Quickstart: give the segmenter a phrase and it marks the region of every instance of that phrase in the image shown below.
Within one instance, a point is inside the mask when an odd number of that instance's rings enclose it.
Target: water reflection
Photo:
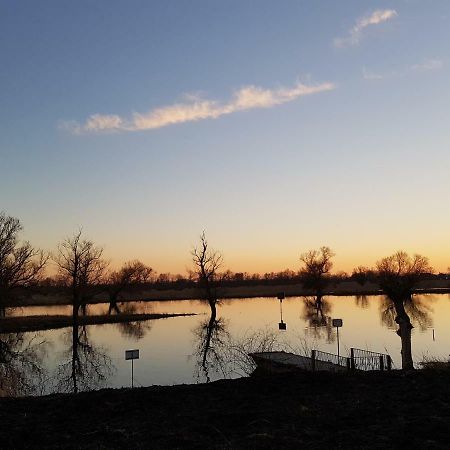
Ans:
[[[369,299],[367,295],[355,295],[355,305],[361,308],[366,309],[369,307]]]
[[[412,327],[418,327],[421,331],[425,331],[433,326],[432,313],[433,315],[433,309],[428,303],[433,300],[429,297],[414,295],[404,301],[404,307],[406,313],[410,319]],[[395,329],[399,326],[396,320],[396,316],[397,316],[394,302],[389,297],[385,296],[380,303],[380,315],[382,323],[390,329]]]
[[[230,338],[225,321],[221,318],[216,319],[216,314],[212,311],[209,319],[202,321],[194,331],[194,334],[196,339],[195,350],[196,361],[197,379],[203,378],[207,382],[211,382],[211,371],[217,374],[220,374],[225,377],[227,373],[227,363],[228,361],[227,354]]]
[[[320,296],[308,296],[303,298],[303,312],[302,317],[308,325],[306,329],[307,334],[316,339],[325,338],[328,343],[334,342],[335,338],[332,325],[331,311],[332,309],[331,304],[325,297],[318,295]]]
[[[392,329],[398,328],[396,332],[401,340],[401,346],[402,368],[409,370],[414,368],[412,354],[412,344],[411,339],[412,329],[417,326],[423,331],[432,326],[432,308],[426,304],[423,297],[414,295],[410,295],[402,297],[390,297],[386,295],[382,301],[380,307],[381,320],[383,324]]]
[[[147,332],[151,330],[151,321],[137,321],[133,322],[125,322],[117,323],[116,325],[122,336],[138,340],[144,338]],[[127,302],[119,304],[116,302],[113,304],[109,303],[108,311],[108,315],[116,314],[117,315],[126,315],[139,314],[144,309],[148,313],[152,308],[142,308],[142,305]]]
[[[39,333],[10,333],[8,334],[0,334],[0,396],[18,396],[36,394],[41,394],[44,389],[44,383],[47,377],[43,362],[47,352],[48,344]]]
[[[66,344],[68,348],[63,354],[63,360],[66,360],[58,367],[57,374],[57,391],[71,391],[75,393],[81,390],[88,390],[101,387],[107,379],[115,370],[111,359],[104,348],[95,345],[91,340],[86,326],[73,325],[71,330],[65,333]]]

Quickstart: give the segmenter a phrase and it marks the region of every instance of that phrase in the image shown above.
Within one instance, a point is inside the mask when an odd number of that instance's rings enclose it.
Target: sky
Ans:
[[[298,268],[302,252],[327,244],[336,253],[334,270],[350,271],[357,265],[373,266],[377,260],[400,249],[425,255],[439,272],[450,266],[450,22],[449,0],[349,1],[322,0],[313,2],[297,0],[120,1],[0,0],[0,210],[20,219],[24,227],[23,238],[44,249],[54,251],[58,243],[82,227],[84,235],[103,247],[113,267],[137,258],[160,272],[184,273],[191,266],[190,252],[205,229],[210,245],[223,253],[226,269],[260,273]]]

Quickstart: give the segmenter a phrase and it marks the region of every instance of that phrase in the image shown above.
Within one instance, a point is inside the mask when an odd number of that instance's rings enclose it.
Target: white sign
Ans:
[[[139,350],[137,349],[133,350],[126,350],[125,353],[125,360],[130,360],[139,359]]]

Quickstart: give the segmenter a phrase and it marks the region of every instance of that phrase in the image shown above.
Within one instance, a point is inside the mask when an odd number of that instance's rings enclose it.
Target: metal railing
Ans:
[[[352,370],[362,370],[366,371],[377,370],[379,371],[390,370],[392,369],[392,360],[390,355],[370,351],[356,348],[350,348],[350,362]]]
[[[324,367],[322,363],[329,363],[336,367],[338,371],[340,367],[345,368],[349,371],[353,370],[370,371],[376,370],[377,371],[392,370],[392,360],[390,355],[354,348],[350,348],[350,357],[340,356],[330,353],[314,350],[311,351],[312,370],[329,370],[329,367]]]
[[[311,353],[312,366],[312,370],[320,370],[320,362],[325,363],[329,363],[341,367],[346,368],[350,371],[350,358],[316,350],[312,350]]]

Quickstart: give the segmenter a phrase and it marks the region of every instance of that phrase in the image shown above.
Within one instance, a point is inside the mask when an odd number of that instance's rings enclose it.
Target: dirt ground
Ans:
[[[250,378],[220,381],[207,384],[96,391],[74,395],[55,395],[37,398],[0,399],[0,440],[2,448],[199,448],[206,449],[295,448],[321,449],[326,448],[384,448],[421,449],[450,448],[450,374],[444,371],[421,370],[407,375],[397,372],[348,374],[308,373],[301,375],[254,376]]]

